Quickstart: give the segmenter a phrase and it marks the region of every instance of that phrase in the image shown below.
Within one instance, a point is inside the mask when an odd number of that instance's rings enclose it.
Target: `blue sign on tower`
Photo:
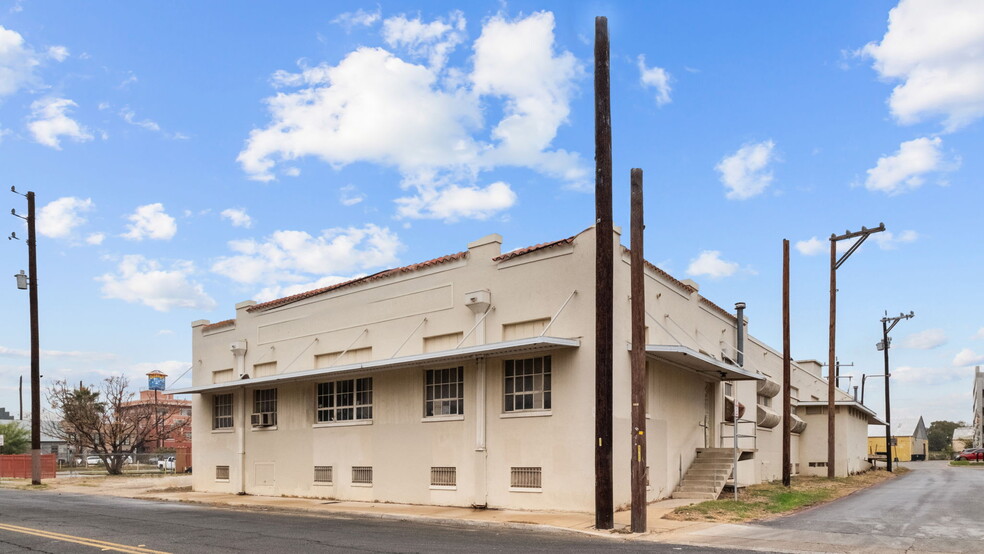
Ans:
[[[165,384],[166,374],[159,372],[155,371],[147,374],[148,380],[148,390],[159,391],[165,390]]]

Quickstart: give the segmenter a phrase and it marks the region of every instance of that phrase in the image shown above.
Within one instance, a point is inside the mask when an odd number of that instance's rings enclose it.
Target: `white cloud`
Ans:
[[[120,112],[120,117],[127,123],[147,130],[152,132],[159,133],[167,138],[175,140],[186,140],[190,137],[179,132],[174,133],[163,130],[157,122],[149,119],[138,120],[135,111],[128,107],[124,107]]]
[[[884,192],[890,196],[915,189],[924,184],[927,173],[954,169],[957,163],[944,161],[941,151],[942,140],[938,137],[932,138],[924,137],[902,143],[894,155],[880,157],[874,168],[866,170],[868,175],[864,184],[868,190]]]
[[[447,221],[453,221],[463,218],[469,218],[483,220],[514,205],[518,197],[508,184],[503,182],[495,182],[486,187],[449,185],[444,187],[430,189],[419,186],[417,196],[396,199],[399,216],[416,219],[441,219]]]
[[[0,98],[11,95],[24,88],[32,88],[40,85],[40,82],[34,70],[41,64],[40,55],[24,43],[23,37],[15,31],[6,28],[0,25]]]
[[[720,180],[729,190],[725,196],[729,199],[736,199],[741,200],[750,198],[762,193],[771,183],[774,175],[768,169],[769,164],[776,160],[773,152],[775,144],[771,139],[758,143],[743,145],[737,152],[722,159],[715,168],[721,175]]]
[[[70,54],[68,49],[64,46],[55,45],[48,48],[47,52],[47,56],[52,59],[58,62],[61,62],[68,58]]]
[[[438,19],[428,23],[423,23],[419,17],[410,21],[403,15],[389,18],[384,21],[382,32],[384,40],[392,47],[405,47],[412,55],[427,58],[430,67],[438,69],[444,66],[450,53],[464,40],[466,21],[462,12],[454,10],[446,20]]]
[[[252,220],[244,208],[228,208],[230,209],[223,210],[220,215],[224,219],[229,220],[233,226],[237,227],[250,228],[252,225]]]
[[[902,82],[893,89],[888,102],[893,115],[901,124],[911,124],[932,116],[943,116],[945,128],[951,131],[967,125],[984,115],[984,13],[978,0],[902,0],[889,12],[889,26],[880,43],[869,43],[861,49],[860,53],[873,59],[873,67],[884,79]]]
[[[563,150],[547,151],[561,124],[566,123],[570,110],[569,101],[575,80],[582,75],[583,69],[571,52],[554,53],[554,20],[552,12],[539,12],[517,21],[508,21],[497,15],[486,21],[480,37],[474,43],[474,68],[471,78],[475,93],[504,99],[503,118],[492,130],[492,138],[499,142],[485,155],[487,163],[530,167],[548,175],[563,179],[575,186],[581,186],[588,174],[577,155]]]
[[[86,220],[81,214],[92,210],[94,205],[90,198],[84,199],[73,197],[64,197],[53,201],[41,208],[37,221],[37,230],[40,234],[52,238],[65,238],[71,236],[74,229],[84,224]]]
[[[984,340],[984,327],[981,327],[975,334],[972,338],[975,339],[980,340]]]
[[[947,343],[947,337],[942,329],[928,329],[923,331],[905,336],[899,343],[898,347],[903,348],[925,350],[934,349]]]
[[[730,276],[737,272],[739,265],[738,263],[725,261],[720,258],[720,251],[702,251],[699,256],[691,261],[686,271],[689,276],[700,276],[705,275],[713,279],[721,278]]]
[[[156,334],[158,336],[171,336],[175,334],[176,333],[172,330],[168,329],[161,329],[163,330],[159,330]]]
[[[106,234],[99,232],[95,232],[97,233],[92,233],[87,236],[85,240],[87,244],[92,245],[101,245],[105,238]]]
[[[984,355],[979,355],[970,349],[966,348],[956,354],[953,360],[953,366],[967,366],[977,364],[984,363]]]
[[[894,250],[901,244],[915,242],[919,237],[918,233],[912,230],[904,230],[897,236],[890,231],[885,231],[877,233],[871,235],[871,237],[878,245],[883,250]]]
[[[47,97],[34,101],[31,105],[32,112],[28,127],[36,142],[60,150],[60,137],[66,137],[77,142],[90,141],[93,137],[85,128],[67,115],[70,109],[78,105],[70,99]]]
[[[341,14],[335,18],[332,22],[343,26],[349,29],[356,26],[364,26],[369,27],[381,19],[381,13],[379,9],[373,12],[367,12],[361,9],[359,9],[354,12],[348,12]]]
[[[295,177],[299,176],[301,174],[301,170],[299,168],[295,167],[289,167],[285,169],[283,173],[288,176]]]
[[[810,239],[803,241],[798,241],[795,243],[795,247],[802,255],[811,256],[825,252],[829,252],[829,241],[821,240],[816,237],[811,237]]]
[[[645,87],[651,87],[656,89],[656,102],[659,107],[671,102],[670,94],[671,90],[670,82],[672,77],[665,69],[655,66],[650,68],[646,67],[644,55],[640,54],[637,59],[637,62],[640,73],[640,82]]]
[[[159,262],[147,259],[140,255],[129,255],[124,257],[118,266],[116,274],[105,274],[95,279],[103,283],[102,292],[104,298],[124,300],[129,303],[140,303],[159,311],[166,312],[175,308],[183,308],[208,311],[216,308],[216,302],[206,294],[202,285],[189,279],[195,271],[194,265],[188,261],[176,261],[168,268],[164,268]]]
[[[892,380],[902,383],[909,383],[927,385],[940,385],[967,379],[966,370],[943,367],[917,367],[901,366],[893,369],[891,373]]]
[[[134,213],[126,217],[131,223],[127,225],[128,231],[122,235],[126,239],[139,241],[146,238],[158,240],[169,240],[176,234],[177,226],[174,218],[165,213],[163,204],[155,203],[137,207]]]
[[[80,351],[68,351],[50,350],[42,349],[40,352],[42,358],[57,359],[72,359],[92,361],[106,361],[116,359],[117,355],[113,353],[92,352]],[[14,349],[3,346],[0,346],[0,356],[24,358],[29,358],[31,354],[30,350]]]
[[[461,190],[484,190],[477,184],[479,173],[500,166],[525,167],[563,181],[567,186],[583,186],[589,173],[578,154],[550,148],[559,127],[567,121],[574,80],[584,72],[570,52],[554,53],[553,14],[540,12],[513,22],[496,15],[486,21],[481,35],[474,43],[473,71],[468,75],[463,67],[442,67],[449,51],[464,34],[464,18],[455,12],[447,20],[425,23],[400,17],[388,19],[383,31],[389,43],[430,59],[430,66],[411,63],[382,48],[362,47],[348,54],[337,65],[301,66],[301,73],[275,72],[272,79],[276,87],[304,87],[292,92],[281,92],[266,100],[272,118],[268,127],[252,131],[237,159],[250,178],[267,182],[275,178],[274,166],[312,155],[337,168],[360,161],[394,167],[402,174],[401,188],[416,188],[417,198],[461,195]],[[485,124],[482,113],[502,113],[502,118],[489,129]]]
[[[377,268],[393,264],[397,258],[396,254],[402,247],[397,235],[388,229],[369,224],[361,228],[339,228],[323,230],[320,236],[314,237],[304,231],[278,230],[262,241],[250,240],[230,241],[229,246],[236,254],[232,256],[219,258],[212,266],[212,271],[244,284],[257,284],[278,285],[285,282],[294,284],[320,278]]]
[[[357,187],[351,184],[344,186],[340,188],[340,202],[345,206],[353,206],[365,200],[366,196],[358,191]]]
[[[330,286],[356,278],[364,276],[360,274],[348,277],[328,276],[314,281],[295,284],[286,286],[278,285],[269,286],[262,289],[253,297],[257,302],[264,302]]]

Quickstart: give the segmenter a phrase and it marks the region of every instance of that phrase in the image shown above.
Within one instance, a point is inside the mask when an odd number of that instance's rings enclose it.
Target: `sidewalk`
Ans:
[[[184,475],[125,478],[89,477],[61,477],[46,482],[50,489],[60,492],[203,504],[213,506],[257,510],[277,510],[314,515],[349,515],[435,522],[449,522],[488,526],[499,526],[563,530],[622,539],[651,540],[662,542],[683,540],[683,535],[713,527],[717,524],[666,520],[661,517],[676,507],[695,503],[691,500],[666,500],[650,504],[647,511],[648,533],[633,534],[628,531],[631,515],[629,511],[617,512],[614,517],[615,529],[610,531],[600,531],[594,528],[594,515],[590,513],[550,511],[527,511],[345,501],[310,498],[277,497],[190,491],[191,477]]]

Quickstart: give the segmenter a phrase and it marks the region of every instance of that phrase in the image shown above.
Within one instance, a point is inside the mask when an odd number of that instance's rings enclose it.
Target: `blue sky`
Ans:
[[[979,210],[984,89],[984,8],[976,1],[762,2],[472,2],[467,9],[445,2],[169,3],[0,2],[0,184],[38,193],[41,330],[44,380],[92,381],[121,372],[140,383],[151,368],[179,377],[190,364],[190,321],[232,318],[234,302],[264,300],[463,250],[468,241],[497,231],[508,249],[571,236],[593,222],[593,16],[610,18],[616,225],[627,225],[629,168],[646,171],[647,258],[678,277],[697,280],[704,295],[727,309],[744,300],[752,334],[779,349],[781,240],[792,241],[792,346],[795,358],[826,359],[828,236],[885,222],[888,232],[874,236],[839,269],[838,352],[848,374],[881,373],[880,317],[916,311],[893,332],[893,419],[908,427],[915,418],[969,420],[973,366],[984,361]],[[17,376],[28,374],[27,296],[10,282],[0,289],[0,406],[17,410]],[[0,257],[10,276],[27,266],[24,242],[7,241]],[[867,403],[881,411],[882,383],[872,383]],[[8,206],[24,212],[25,199],[6,192]],[[8,229],[26,234],[20,221],[10,217]]]

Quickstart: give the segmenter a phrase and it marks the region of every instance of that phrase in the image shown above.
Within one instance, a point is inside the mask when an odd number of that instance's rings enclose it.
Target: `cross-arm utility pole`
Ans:
[[[847,231],[842,236],[832,234],[830,238],[830,302],[828,366],[832,378],[828,378],[828,478],[832,479],[836,477],[835,466],[835,403],[836,377],[835,373],[836,307],[836,271],[861,245],[871,234],[886,230],[883,222],[878,227],[871,229],[864,227],[858,232]],[[855,238],[857,239],[839,259],[836,250],[837,242]]]
[[[29,265],[27,277],[30,301],[31,379],[31,418],[32,422],[31,441],[31,453],[32,485],[41,485],[41,468],[40,447],[41,429],[40,374],[39,320],[38,311],[37,265],[36,244],[35,207],[35,193],[30,191],[23,195],[27,198],[28,210],[27,217],[19,216],[15,210],[11,210],[11,214],[26,220],[28,229],[28,237],[27,241],[29,258]],[[13,186],[10,191],[19,194]],[[12,234],[10,238],[16,238],[16,234]]]
[[[886,316],[881,319],[883,327],[883,340],[879,346],[884,352],[885,376],[885,399],[886,421],[886,447],[887,471],[892,473],[893,467],[891,437],[890,385],[889,358],[890,339],[889,332],[902,320],[914,317],[914,312],[910,311],[909,314],[900,314],[899,316],[890,318]],[[891,321],[891,325],[887,324]]]

